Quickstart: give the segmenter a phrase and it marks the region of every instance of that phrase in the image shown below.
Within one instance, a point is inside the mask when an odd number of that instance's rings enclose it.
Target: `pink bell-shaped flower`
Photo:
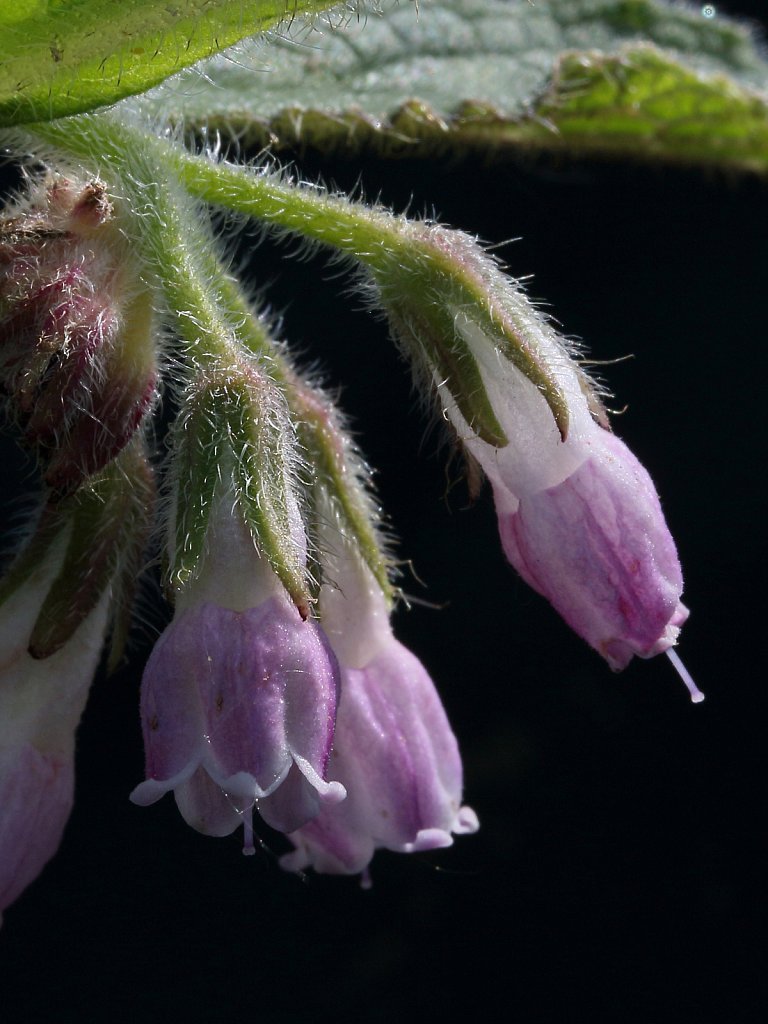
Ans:
[[[555,330],[472,238],[434,224],[408,224],[392,220],[403,241],[396,261],[373,267],[371,293],[387,314],[392,332],[413,360],[419,379],[437,398],[458,440],[492,483],[503,547],[510,561],[528,583],[548,599],[568,623],[616,669],[622,669],[634,655],[646,658],[671,648],[688,613],[681,602],[682,578],[677,554],[649,476],[626,447],[611,434],[597,391]],[[673,653],[669,654],[697,701],[702,698]]]
[[[213,518],[204,572],[178,596],[176,617],[157,642],[143,675],[140,713],[145,743],[147,779],[130,796],[135,803],[148,806],[172,789],[182,815],[191,826],[208,835],[225,836],[242,824],[245,829],[245,852],[252,852],[251,815],[255,808],[269,825],[286,833],[300,827],[317,814],[324,803],[340,801],[346,795],[342,783],[324,781],[334,733],[339,676],[336,659],[319,624],[303,620],[270,567],[259,556],[243,521],[225,500]]]
[[[673,646],[688,610],[679,601],[683,581],[674,543],[667,529],[653,484],[644,468],[618,438],[596,426],[584,463],[558,484],[522,495],[511,503],[511,493],[500,480],[494,486],[502,544],[508,559],[530,586],[547,598],[570,626],[589,643],[617,670],[624,668],[633,655],[648,658]]]
[[[520,308],[525,337],[535,336],[539,358],[550,367],[567,407],[567,432],[565,436],[541,390],[504,356],[466,315],[456,314],[455,328],[475,357],[489,402],[509,442],[503,446],[490,445],[470,428],[446,388],[439,391],[448,416],[468,452],[477,460],[492,484],[502,543],[508,559],[530,586],[547,598],[570,626],[618,670],[624,668],[634,654],[645,659],[672,647],[689,612],[681,602],[682,576],[677,553],[650,476],[624,443],[593,418],[587,385],[549,327],[526,305]],[[702,699],[694,686],[692,697]]]
[[[392,632],[386,600],[368,567],[348,549],[340,535],[326,545],[326,576],[337,583],[321,588],[320,605],[321,619],[341,665],[342,686],[333,753],[330,760],[329,777],[345,786],[348,797],[338,805],[325,807],[311,822],[289,837],[297,848],[281,860],[287,870],[300,870],[312,865],[319,872],[341,874],[365,873],[376,849],[411,852],[450,846],[453,834],[475,832],[479,824],[473,811],[462,804],[462,765],[457,743],[432,680],[418,659],[397,641]]]

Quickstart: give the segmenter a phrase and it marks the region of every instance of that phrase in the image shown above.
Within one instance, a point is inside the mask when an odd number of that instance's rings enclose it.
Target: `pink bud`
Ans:
[[[0,334],[2,338],[0,385],[29,445],[34,446],[46,468],[46,482],[60,493],[73,489],[112,460],[128,442],[154,401],[157,377],[150,297],[140,282],[124,240],[113,220],[112,207],[101,182],[79,183],[55,177],[34,190],[28,200],[0,222]]]

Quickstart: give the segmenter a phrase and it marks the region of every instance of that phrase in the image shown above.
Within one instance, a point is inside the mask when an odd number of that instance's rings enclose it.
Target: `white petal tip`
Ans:
[[[402,852],[409,853],[419,852],[436,849],[447,848],[453,844],[453,839],[450,833],[438,828],[421,829],[417,834],[413,842],[403,844],[402,848]]]
[[[307,759],[293,753],[293,759],[302,774],[316,791],[319,797],[324,803],[335,804],[345,799],[347,795],[346,789],[339,781],[325,781],[318,773]]]
[[[149,806],[161,799],[170,788],[166,782],[161,782],[151,779],[149,779],[138,785],[129,795],[129,800],[135,805],[144,807]]]
[[[330,804],[334,804],[340,802],[346,798],[347,794],[346,788],[339,782],[333,781],[326,784],[327,788],[325,792],[321,792],[321,796],[324,801]]]
[[[463,834],[472,834],[478,831],[480,826],[479,820],[473,809],[467,806],[462,806],[459,810],[456,822],[453,829],[454,833],[458,835]]]

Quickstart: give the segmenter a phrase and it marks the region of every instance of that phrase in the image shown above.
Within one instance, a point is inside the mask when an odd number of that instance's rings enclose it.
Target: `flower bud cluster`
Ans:
[[[157,375],[153,337],[151,297],[138,279],[138,272],[118,228],[106,187],[97,180],[86,183],[53,175],[36,185],[31,195],[0,220],[0,389],[26,443],[40,455],[47,485],[64,494],[107,465],[129,441],[155,400]]]

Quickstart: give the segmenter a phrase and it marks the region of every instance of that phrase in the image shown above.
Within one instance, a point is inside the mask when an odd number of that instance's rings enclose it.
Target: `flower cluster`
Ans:
[[[287,837],[286,870],[361,875],[365,882],[377,848],[408,853],[441,848],[479,827],[476,815],[463,801],[463,772],[457,741],[426,667],[393,635],[394,570],[368,470],[332,400],[301,376],[200,237],[189,208],[180,207],[148,231],[144,266],[129,241],[138,230],[126,198],[98,181],[51,175],[0,222],[0,377],[10,418],[39,458],[46,490],[36,525],[0,585],[0,910],[14,900],[56,850],[72,803],[74,733],[109,629],[112,665],[122,652],[133,591],[152,527],[162,539],[165,584],[174,615],[149,655],[139,698],[147,771],[130,798],[144,806],[172,791],[184,820],[205,835],[225,836],[243,827],[245,853],[252,852],[258,819]],[[650,477],[612,432],[591,383],[551,329],[470,238],[441,228],[388,218],[377,210],[367,227],[389,240],[367,269],[369,289],[459,443],[492,484],[503,549],[512,565],[614,669],[672,648],[686,616],[679,563]],[[170,366],[176,419],[170,428],[161,502],[156,505],[146,431],[162,365]],[[175,327],[180,345],[162,353],[154,311]],[[180,230],[165,252],[163,231]]]

